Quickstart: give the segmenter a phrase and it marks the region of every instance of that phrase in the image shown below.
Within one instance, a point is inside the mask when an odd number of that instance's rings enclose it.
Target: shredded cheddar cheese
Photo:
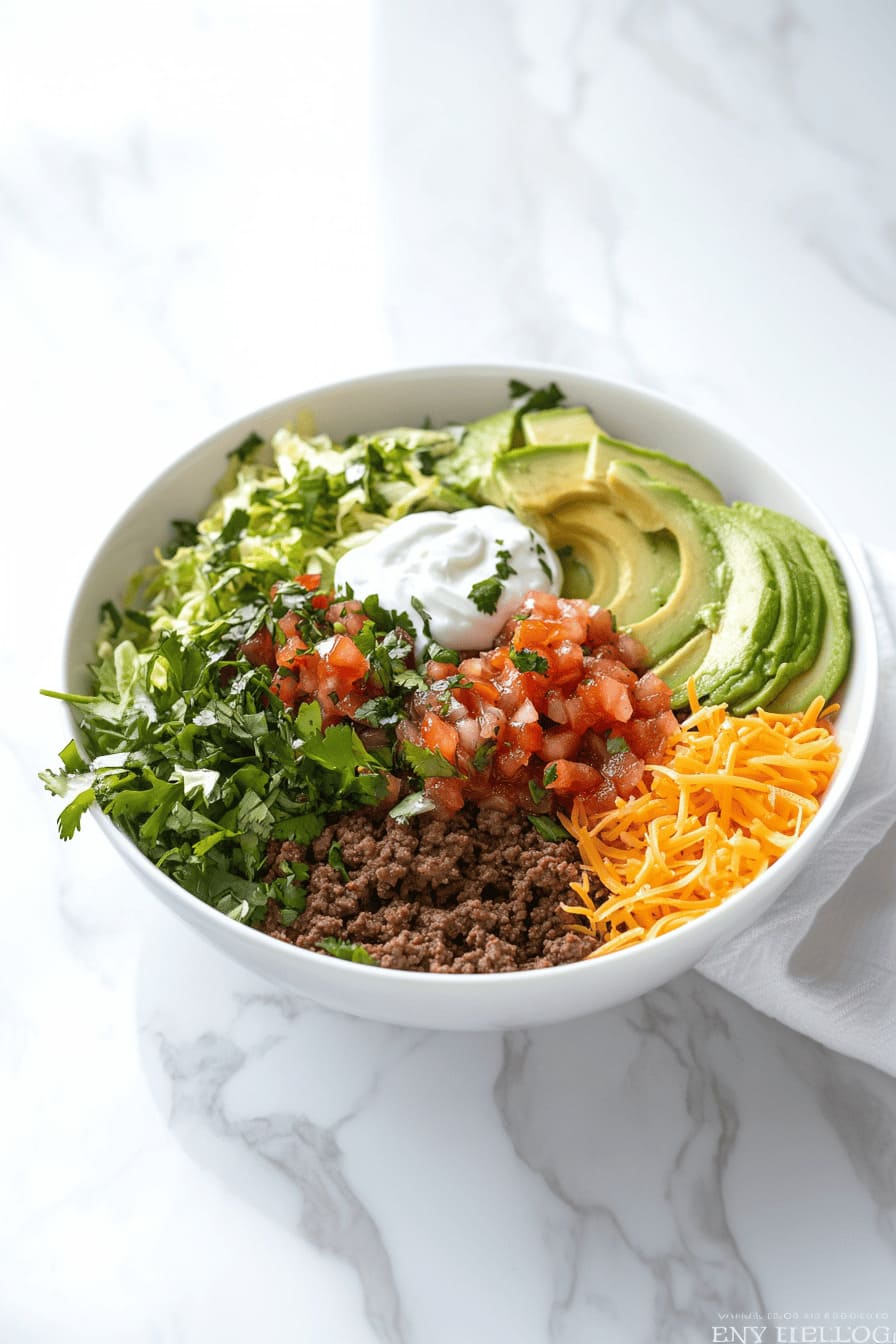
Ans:
[[[837,763],[840,750],[826,719],[837,710],[818,697],[804,713],[776,714],[760,709],[742,718],[730,714],[724,706],[699,707],[692,679],[688,686],[691,711],[663,763],[648,767],[648,777],[629,800],[617,799],[615,808],[590,819],[580,797],[563,822],[578,843],[583,865],[581,880],[570,885],[577,900],[561,907],[577,921],[575,928],[600,940],[591,958],[656,937],[691,921],[755,879],[788,850],[815,816]],[[592,896],[592,877],[605,890]]]

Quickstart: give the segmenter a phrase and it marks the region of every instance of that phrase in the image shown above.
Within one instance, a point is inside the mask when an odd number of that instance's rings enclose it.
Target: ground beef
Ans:
[[[575,843],[544,841],[526,817],[468,807],[447,821],[421,817],[402,823],[361,811],[334,821],[308,848],[273,841],[268,853],[267,878],[277,878],[283,863],[303,861],[310,865],[306,909],[289,928],[281,925],[276,904],[271,901],[264,929],[272,936],[316,951],[320,940],[330,936],[361,945],[385,968],[448,973],[496,972],[546,967],[579,960],[595,949],[594,940],[571,931],[560,907],[581,868]],[[349,881],[345,880],[326,858],[334,841],[338,840]]]

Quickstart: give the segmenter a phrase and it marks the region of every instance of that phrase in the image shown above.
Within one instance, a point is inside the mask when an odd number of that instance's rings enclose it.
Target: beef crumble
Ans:
[[[310,846],[301,847],[292,842],[272,842],[268,852],[267,879],[278,877],[283,863],[303,861],[309,864],[306,909],[289,928],[281,925],[277,908],[271,900],[264,928],[269,935],[315,951],[321,939],[332,937],[362,945],[382,968],[449,973],[497,972],[549,967],[582,959],[597,946],[592,938],[570,930],[560,906],[581,869],[574,841],[544,841],[526,817],[468,806],[449,819],[414,818],[405,823],[360,811],[335,820]],[[332,843],[339,842],[348,881],[327,861]]]

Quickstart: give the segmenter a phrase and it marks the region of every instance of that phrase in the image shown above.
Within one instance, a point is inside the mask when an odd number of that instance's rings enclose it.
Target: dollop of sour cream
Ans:
[[[452,513],[430,511],[412,514],[389,525],[368,542],[351,549],[336,562],[335,585],[338,591],[349,585],[358,599],[376,594],[384,607],[409,614],[417,632],[417,652],[422,655],[426,644],[421,618],[411,603],[412,596],[429,613],[432,639],[450,649],[489,650],[504,624],[530,589],[559,593],[562,576],[559,560],[544,539],[506,510],[490,505]],[[514,572],[500,579],[501,589],[494,612],[480,610],[469,595],[474,585],[497,576],[506,565]]]

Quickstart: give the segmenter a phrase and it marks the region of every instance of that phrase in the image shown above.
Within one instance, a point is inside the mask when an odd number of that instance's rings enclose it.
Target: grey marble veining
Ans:
[[[693,974],[617,1011],[560,1027],[498,1036],[418,1033],[350,1020],[286,995],[229,965],[138,891],[92,825],[65,848],[53,836],[53,808],[34,777],[63,741],[62,715],[32,694],[51,675],[52,639],[95,541],[147,478],[220,421],[302,386],[392,363],[495,358],[545,359],[646,382],[745,433],[793,474],[812,473],[813,492],[846,531],[891,541],[896,403],[890,393],[896,342],[895,8],[879,2],[640,0],[318,6],[277,4],[33,6],[14,0],[0,16],[0,353],[5,376],[2,783],[6,876],[0,986],[0,1191],[0,1338],[171,1344],[263,1338],[399,1343],[701,1344],[738,1314],[880,1313],[896,1330],[896,1081],[798,1036]]]

